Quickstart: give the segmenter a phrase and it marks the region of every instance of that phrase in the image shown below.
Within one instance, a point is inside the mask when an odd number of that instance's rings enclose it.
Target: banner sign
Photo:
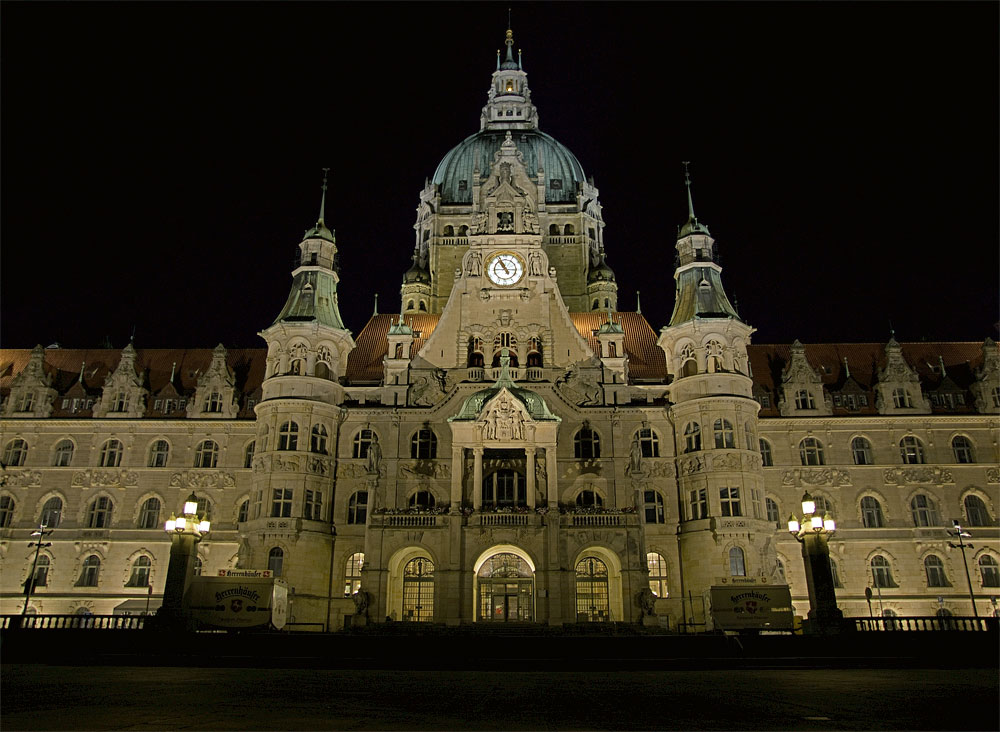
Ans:
[[[711,591],[712,615],[717,628],[724,630],[756,629],[767,630],[791,630],[793,626],[793,612],[788,585],[750,585],[748,586],[712,586]]]
[[[225,628],[249,628],[270,624],[279,629],[284,626],[287,619],[287,586],[283,580],[253,576],[249,577],[196,577],[192,579],[189,609],[194,619],[206,625]],[[269,574],[269,570],[258,570]]]
[[[269,569],[265,570],[243,569],[220,569],[217,576],[222,577],[260,578],[268,579],[273,577],[273,571]]]

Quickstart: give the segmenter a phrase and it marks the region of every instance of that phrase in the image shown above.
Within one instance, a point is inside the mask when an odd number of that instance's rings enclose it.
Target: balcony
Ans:
[[[582,238],[580,235],[549,235],[545,237],[545,245],[571,245],[579,243]]]
[[[457,237],[437,237],[436,240],[437,244],[443,246],[468,246],[468,237],[459,236]]]

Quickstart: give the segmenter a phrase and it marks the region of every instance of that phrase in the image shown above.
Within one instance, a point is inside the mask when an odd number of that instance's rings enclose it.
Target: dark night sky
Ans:
[[[507,3],[3,4],[2,312],[0,343],[11,348],[58,341],[68,347],[123,346],[134,327],[138,347],[262,346],[256,332],[270,324],[285,301],[295,245],[317,215],[322,166],[332,167],[327,222],[337,230],[342,265],[341,311],[355,334],[367,320],[377,291],[382,312],[397,310],[400,278],[409,264],[418,191],[445,152],[475,130],[506,25]],[[681,160],[692,160],[696,210],[720,244],[726,287],[762,342],[885,341],[892,323],[900,340],[975,340],[998,335],[998,7],[987,3],[513,4],[513,25],[543,129],[572,149],[602,192],[609,262],[618,275],[621,309],[634,309],[634,290],[641,290],[643,311],[656,330],[668,320],[673,302],[672,267],[676,227],[686,216]]]

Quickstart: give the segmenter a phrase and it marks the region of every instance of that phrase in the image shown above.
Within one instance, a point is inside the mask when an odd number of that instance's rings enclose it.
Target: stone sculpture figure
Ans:
[[[382,454],[381,448],[377,437],[373,432],[372,441],[369,447],[367,455],[367,469],[369,473],[377,474],[379,473]]]

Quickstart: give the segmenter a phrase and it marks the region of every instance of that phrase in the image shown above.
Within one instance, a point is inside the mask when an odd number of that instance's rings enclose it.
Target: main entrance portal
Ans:
[[[529,622],[533,620],[533,573],[526,561],[517,555],[510,553],[499,553],[486,560],[478,572],[479,598],[479,610],[478,617],[480,621],[503,622]]]

